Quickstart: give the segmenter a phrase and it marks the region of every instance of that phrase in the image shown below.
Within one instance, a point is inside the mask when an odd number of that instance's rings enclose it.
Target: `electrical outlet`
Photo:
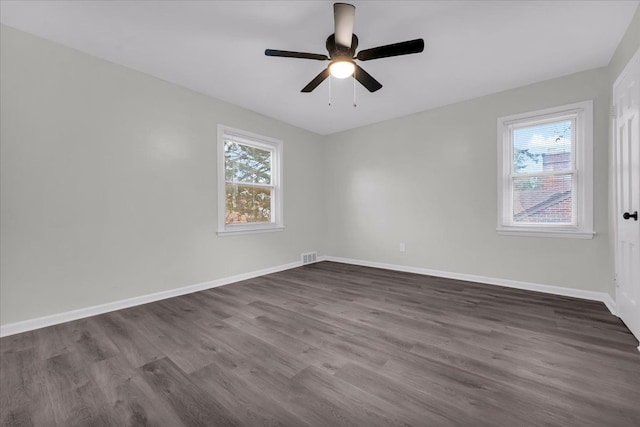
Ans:
[[[399,250],[400,252],[404,252],[406,251],[406,247],[405,243],[400,243],[399,246]]]

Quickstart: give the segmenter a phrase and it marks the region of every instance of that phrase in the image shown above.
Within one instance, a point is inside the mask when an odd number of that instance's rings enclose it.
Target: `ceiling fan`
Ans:
[[[358,38],[353,32],[353,28],[355,13],[355,6],[344,3],[334,3],[334,14],[335,32],[326,39],[326,48],[329,55],[268,49],[265,50],[265,55],[270,56],[284,57],[330,61],[329,66],[321,72],[303,88],[300,92],[311,92],[330,75],[339,78],[345,78],[352,76],[372,93],[383,87],[379,82],[353,61],[356,60],[364,61],[382,58],[417,53],[424,51],[424,39],[418,39],[376,47],[359,51],[356,56],[355,51],[358,45]]]

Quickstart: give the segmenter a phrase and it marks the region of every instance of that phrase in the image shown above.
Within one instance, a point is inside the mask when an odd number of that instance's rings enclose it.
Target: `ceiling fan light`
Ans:
[[[341,79],[347,78],[353,74],[355,70],[355,66],[353,62],[349,61],[339,61],[333,63],[329,66],[329,70],[332,76]]]

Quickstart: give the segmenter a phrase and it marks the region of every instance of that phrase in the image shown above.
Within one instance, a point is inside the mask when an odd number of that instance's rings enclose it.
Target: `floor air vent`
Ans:
[[[308,253],[303,253],[302,256],[302,262],[303,266],[305,264],[313,263],[317,261],[317,252],[310,252]]]

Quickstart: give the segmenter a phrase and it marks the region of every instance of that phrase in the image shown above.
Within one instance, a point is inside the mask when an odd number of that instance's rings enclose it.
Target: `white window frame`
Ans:
[[[282,171],[283,171],[283,141],[219,124],[217,128],[218,135],[217,140],[218,194],[217,200],[218,204],[218,236],[224,236],[271,232],[284,230]],[[226,212],[225,200],[226,192],[224,142],[227,137],[231,137],[238,142],[272,152],[271,173],[271,184],[267,186],[272,189],[271,198],[271,222],[265,223],[243,223],[225,224]]]
[[[497,122],[498,132],[498,160],[497,205],[498,219],[497,232],[502,235],[575,238],[590,239],[594,237],[593,220],[593,100],[581,102],[498,118]],[[574,224],[518,224],[513,222],[513,192],[512,187],[513,169],[513,128],[542,124],[563,119],[574,119],[572,155],[574,169],[562,172],[572,174],[573,187],[572,192],[574,211]]]

